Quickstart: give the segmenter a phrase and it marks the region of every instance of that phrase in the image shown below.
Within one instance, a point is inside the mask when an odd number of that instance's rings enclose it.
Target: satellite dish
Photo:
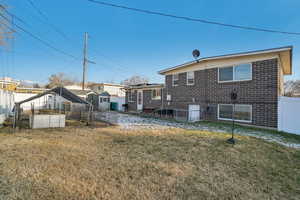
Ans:
[[[200,55],[200,51],[198,49],[194,49],[196,50],[193,50],[192,54],[195,59],[197,59]]]

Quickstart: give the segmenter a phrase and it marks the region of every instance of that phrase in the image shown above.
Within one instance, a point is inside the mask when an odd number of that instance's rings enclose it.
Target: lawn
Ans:
[[[29,200],[52,199],[50,200],[76,199],[198,199],[300,199],[300,151],[247,136],[237,136],[238,142],[234,147],[224,142],[230,135],[219,133],[178,129],[162,130],[121,130],[117,127],[110,126],[101,128],[71,127],[58,130],[53,129],[45,130],[23,130],[13,134],[9,134],[2,130],[0,134],[0,200],[23,199]]]

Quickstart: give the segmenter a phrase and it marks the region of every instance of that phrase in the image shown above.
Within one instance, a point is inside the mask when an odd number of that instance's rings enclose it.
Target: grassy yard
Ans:
[[[7,134],[4,129],[0,135],[0,200],[13,199],[39,200],[44,199],[58,200],[70,199],[198,199],[300,199],[300,151],[246,136],[237,136],[238,142],[234,147],[224,142],[229,136],[225,134],[200,131],[189,131],[180,129],[160,130],[121,130],[116,127],[86,128],[79,127],[57,130],[26,130],[13,134]]]

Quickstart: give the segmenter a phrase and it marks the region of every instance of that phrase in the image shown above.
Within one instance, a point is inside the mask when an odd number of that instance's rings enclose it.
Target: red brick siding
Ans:
[[[272,59],[270,60],[258,61],[252,63],[252,80],[250,81],[233,82],[223,83],[218,83],[218,68],[195,71],[195,84],[192,86],[186,85],[186,73],[179,74],[179,85],[175,87],[172,86],[172,76],[167,74],[165,82],[166,88],[164,91],[164,102],[166,101],[166,93],[171,94],[172,100],[169,106],[166,102],[163,107],[173,109],[188,109],[188,104],[199,104],[203,110],[204,118],[217,120],[217,104],[231,104],[230,94],[233,89],[236,89],[238,93],[238,104],[248,104],[252,105],[252,124],[254,125],[272,127],[277,127],[277,110],[278,88],[278,66],[277,59]],[[207,113],[206,109],[209,105],[211,112]]]

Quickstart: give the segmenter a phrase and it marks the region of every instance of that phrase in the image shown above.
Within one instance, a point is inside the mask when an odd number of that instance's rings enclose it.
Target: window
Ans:
[[[153,90],[152,91],[152,99],[156,100],[160,100],[161,98],[161,89],[155,89]]]
[[[219,82],[236,81],[252,80],[252,64],[247,63],[249,64],[241,64],[234,66],[219,68],[219,79],[218,77]]]
[[[227,67],[223,68],[219,68],[219,81],[232,81],[233,79],[233,67]]]
[[[128,92],[128,102],[134,102],[134,100],[133,95],[134,91],[130,90]]]
[[[179,80],[179,74],[173,74],[172,78],[172,82],[173,86],[178,86]]]
[[[192,70],[191,72],[187,72],[187,85],[194,85],[194,73]]]
[[[234,120],[244,122],[251,122],[252,120],[252,107],[251,105],[247,105],[237,104],[234,106],[231,104],[219,104],[218,107],[218,119],[225,120],[232,120],[233,112],[233,108],[234,110]]]
[[[110,102],[110,98],[103,98],[103,102],[105,102],[109,103]]]

